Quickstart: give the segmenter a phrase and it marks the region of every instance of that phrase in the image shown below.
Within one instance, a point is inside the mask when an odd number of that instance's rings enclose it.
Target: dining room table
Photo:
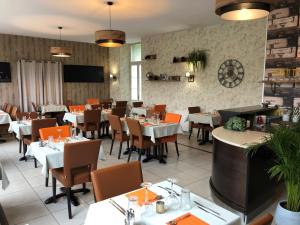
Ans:
[[[39,111],[43,114],[41,115],[48,113],[64,112],[68,112],[68,108],[64,105],[60,104],[49,104],[45,105],[41,105],[38,107]]]
[[[7,112],[5,112],[2,110],[0,110],[0,125],[5,125],[10,124],[10,123],[12,120],[10,116]],[[0,143],[2,143],[6,142],[5,140],[1,139],[0,138]],[[1,134],[0,136],[1,138]]]
[[[144,204],[131,207],[129,201],[129,197],[135,195],[142,199],[138,200],[138,202],[144,202],[145,196],[138,194],[142,190],[137,190],[119,195],[90,205],[85,221],[84,225],[96,225],[100,224],[105,225],[123,225],[129,211],[134,213],[135,224],[146,225],[158,225],[162,224],[171,225],[175,224],[180,225],[241,225],[242,223],[241,217],[219,206],[213,202],[191,192],[190,195],[189,207],[180,204],[183,191],[189,191],[178,185],[174,184],[173,187],[169,181],[163,181],[152,185],[148,190],[153,194],[147,196],[150,204]],[[167,209],[164,213],[156,213],[157,201],[163,201]],[[178,202],[174,201],[170,202],[170,199],[176,195]],[[133,207],[135,210],[131,211]]]
[[[130,114],[128,115],[135,115],[149,117],[152,115],[153,115],[154,111],[153,107],[132,107],[130,111]]]
[[[186,119],[186,121],[192,122],[196,124],[200,124],[206,126],[210,126],[212,129],[221,125],[221,117],[219,113],[213,112],[200,112],[202,113],[197,113],[189,114]],[[199,140],[200,144],[204,144],[208,142],[209,140],[209,132],[207,131],[205,132],[203,128],[202,131],[202,140]]]

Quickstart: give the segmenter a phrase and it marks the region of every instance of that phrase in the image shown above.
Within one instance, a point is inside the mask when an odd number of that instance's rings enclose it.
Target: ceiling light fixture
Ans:
[[[227,20],[234,20],[238,21],[245,20],[251,20],[256,19],[263,18],[268,16],[270,11],[270,3],[267,2],[267,0],[262,1],[254,0],[246,0],[242,1],[232,0],[216,0],[216,11],[215,11],[217,15],[221,16],[222,19]]]
[[[114,3],[112,1],[108,1],[107,4],[109,7],[109,30],[99,30],[95,32],[95,41],[99,46],[104,47],[119,47],[125,44],[125,32],[118,30],[112,30],[111,27],[111,7]]]
[[[55,57],[65,57],[63,58],[71,57],[72,53],[72,48],[68,47],[63,47],[59,46],[61,47],[51,47],[50,50],[51,55]],[[60,34],[60,43],[61,41],[61,30],[64,28],[60,26],[58,27]]]

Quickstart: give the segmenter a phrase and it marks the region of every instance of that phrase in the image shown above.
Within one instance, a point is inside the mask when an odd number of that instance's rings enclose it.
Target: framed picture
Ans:
[[[0,62],[0,82],[11,82],[11,76],[10,63],[6,62]]]

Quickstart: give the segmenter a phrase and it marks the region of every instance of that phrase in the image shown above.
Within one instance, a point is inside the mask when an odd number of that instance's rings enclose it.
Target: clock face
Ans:
[[[218,71],[218,79],[221,85],[222,84],[224,87],[228,88],[232,88],[238,86],[242,81],[244,77],[244,70],[243,66],[239,61],[234,59],[230,59],[230,60],[225,61],[220,67]]]

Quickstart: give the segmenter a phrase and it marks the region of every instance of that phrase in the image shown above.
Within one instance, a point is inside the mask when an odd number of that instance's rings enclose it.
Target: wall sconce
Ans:
[[[110,80],[112,81],[116,81],[117,79],[117,77],[115,75],[111,74],[110,75]]]
[[[186,72],[186,75],[184,75],[188,78],[188,82],[194,82],[194,74],[193,76],[190,72]]]

